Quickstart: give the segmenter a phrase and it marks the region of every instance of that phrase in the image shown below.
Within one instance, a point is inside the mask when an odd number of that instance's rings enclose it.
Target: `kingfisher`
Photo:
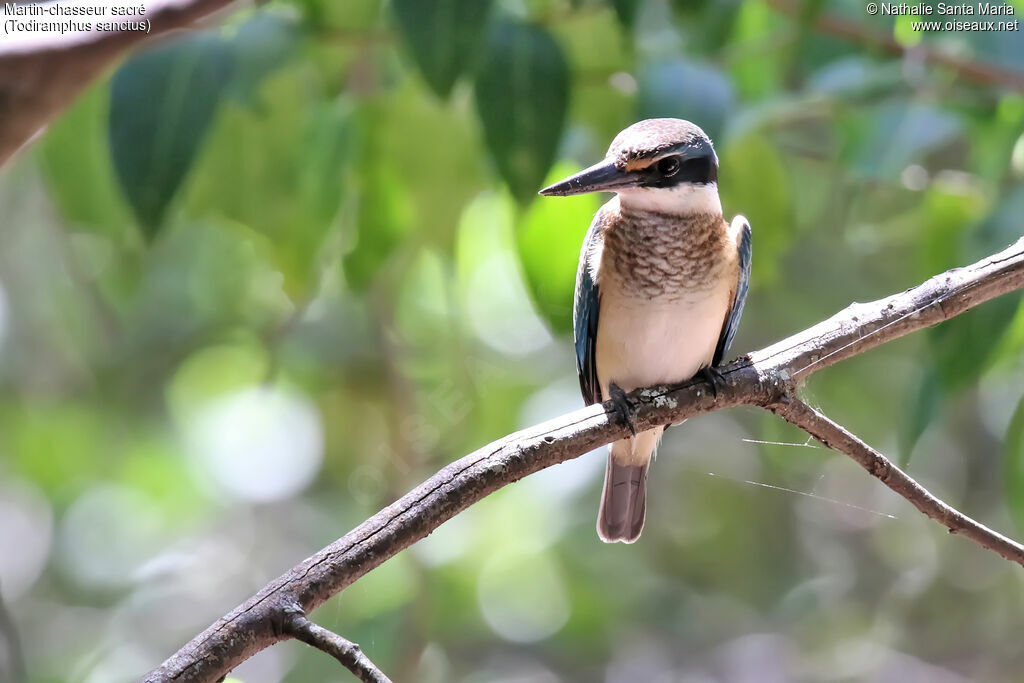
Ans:
[[[665,426],[638,433],[632,426],[626,393],[645,386],[682,382],[700,374],[715,390],[716,372],[736,333],[748,291],[752,250],[751,226],[741,214],[728,223],[724,220],[717,186],[719,163],[711,141],[699,126],[681,119],[658,118],[639,121],[617,134],[603,161],[539,191],[543,196],[564,196],[603,191],[616,194],[595,213],[581,248],[573,308],[576,360],[582,396],[587,405],[611,399],[630,427],[631,435],[611,444],[597,522],[598,535],[604,542],[636,542],[644,526],[648,469]]]

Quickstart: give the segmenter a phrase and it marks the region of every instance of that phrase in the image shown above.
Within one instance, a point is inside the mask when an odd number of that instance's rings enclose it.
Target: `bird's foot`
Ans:
[[[719,368],[711,366],[705,366],[697,374],[709,384],[713,398],[718,399],[718,386],[724,382],[724,377]]]
[[[632,416],[633,408],[624,390],[612,381],[609,385],[609,394],[614,407],[619,416],[626,425],[633,436],[637,434]]]

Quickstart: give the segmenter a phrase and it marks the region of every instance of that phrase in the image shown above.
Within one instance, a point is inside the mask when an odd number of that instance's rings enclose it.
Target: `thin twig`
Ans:
[[[301,562],[205,630],[143,679],[148,682],[215,681],[253,654],[287,637],[277,627],[289,605],[298,602],[306,614],[388,559],[436,529],[441,524],[489,494],[532,473],[576,457],[628,434],[614,405],[594,405],[502,438],[451,464],[335,542]],[[722,367],[716,398],[701,379],[673,386],[640,389],[629,394],[635,427],[641,431],[728,407],[747,405],[776,409],[786,396],[793,396],[797,382],[833,364],[952,317],[997,296],[1024,288],[1024,237],[1006,250],[966,267],[950,270],[904,292],[871,303],[853,304],[831,318],[778,343]],[[1000,547],[1001,540],[986,539],[985,547]],[[963,534],[977,541],[981,526],[972,535]]]
[[[299,640],[332,656],[364,683],[393,683],[390,679],[371,661],[358,645],[329,630],[322,627],[309,620],[299,604],[293,604],[287,611],[284,631]]]
[[[978,85],[1005,87],[1024,93],[1024,71],[964,58],[922,45],[906,46],[897,41],[890,32],[877,31],[865,28],[856,23],[827,12],[811,13],[813,28],[824,34],[877,49],[894,56],[912,56],[924,62],[941,65],[954,71],[961,77]],[[804,11],[802,4],[794,0],[768,0],[768,4],[779,12],[795,18],[799,18]]]
[[[5,37],[0,43],[0,166],[35,136],[57,114],[72,103],[80,92],[128,49],[175,29],[192,26],[199,20],[228,5],[233,0],[148,0],[145,15],[119,18],[124,20],[149,22],[150,32],[136,30],[114,31],[83,31],[67,33],[29,33]]]
[[[1024,566],[1024,546],[986,527],[939,499],[884,456],[844,428],[813,408],[793,397],[784,397],[778,404],[768,407],[771,411],[810,434],[823,444],[850,457],[885,485],[906,499],[927,516],[948,528],[951,533],[959,534],[1000,555],[1006,559]]]

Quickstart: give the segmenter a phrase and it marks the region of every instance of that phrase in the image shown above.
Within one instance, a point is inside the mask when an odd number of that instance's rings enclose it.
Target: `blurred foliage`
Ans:
[[[509,20],[499,20],[492,29],[485,59],[478,73],[474,86],[476,104],[488,147],[494,156],[497,167],[515,197],[522,203],[532,199],[557,153],[567,107],[569,82],[568,69],[562,50],[548,33],[537,27]]]
[[[645,116],[690,117],[716,140],[725,213],[748,215],[756,235],[752,290],[734,352],[743,353],[805,328],[849,303],[880,297],[1002,248],[1024,232],[1024,96],[1011,88],[976,84],[968,72],[895,57],[826,29],[836,26],[955,56],[965,64],[1023,68],[1021,33],[914,33],[906,17],[869,16],[852,0],[805,2],[639,0],[275,0],[138,52],[90,89],[0,176],[0,591],[20,630],[31,681],[131,681],[274,576],[355,525],[444,464],[498,437],[580,406],[569,330],[579,244],[601,197],[537,198],[536,189],[598,161],[617,131]],[[1019,680],[1024,584],[1013,566],[947,534],[849,463],[768,415],[741,410],[707,416],[668,432],[651,480],[649,520],[642,541],[630,547],[601,545],[593,531],[604,453],[595,452],[501,490],[348,589],[314,616],[360,644],[397,681]],[[811,379],[805,398],[908,466],[933,491],[994,528],[1024,537],[1024,309],[1018,294],[830,369]],[[244,683],[340,679],[336,662],[306,648],[284,643],[231,674]]]
[[[212,121],[227,85],[232,64],[227,46],[218,36],[199,33],[139,54],[118,69],[111,83],[109,129],[111,155],[124,193],[144,230],[153,233],[162,222],[169,202],[182,182]]]
[[[488,16],[493,2],[489,0],[438,0],[434,2],[418,2],[414,0],[396,0],[391,4],[396,26],[401,32],[404,43],[420,69],[424,78],[435,94],[442,98],[448,96],[457,78],[471,70],[486,32]]]

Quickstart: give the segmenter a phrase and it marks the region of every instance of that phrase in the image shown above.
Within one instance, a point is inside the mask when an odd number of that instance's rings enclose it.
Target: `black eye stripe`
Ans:
[[[703,183],[708,182],[708,178],[711,168],[710,159],[706,157],[700,157],[687,160],[683,165],[680,173],[681,179],[686,181]]]
[[[717,182],[718,169],[713,156],[698,156],[685,159],[680,155],[672,155],[663,158],[648,168],[643,185],[649,187],[672,187],[683,183],[704,184]]]

